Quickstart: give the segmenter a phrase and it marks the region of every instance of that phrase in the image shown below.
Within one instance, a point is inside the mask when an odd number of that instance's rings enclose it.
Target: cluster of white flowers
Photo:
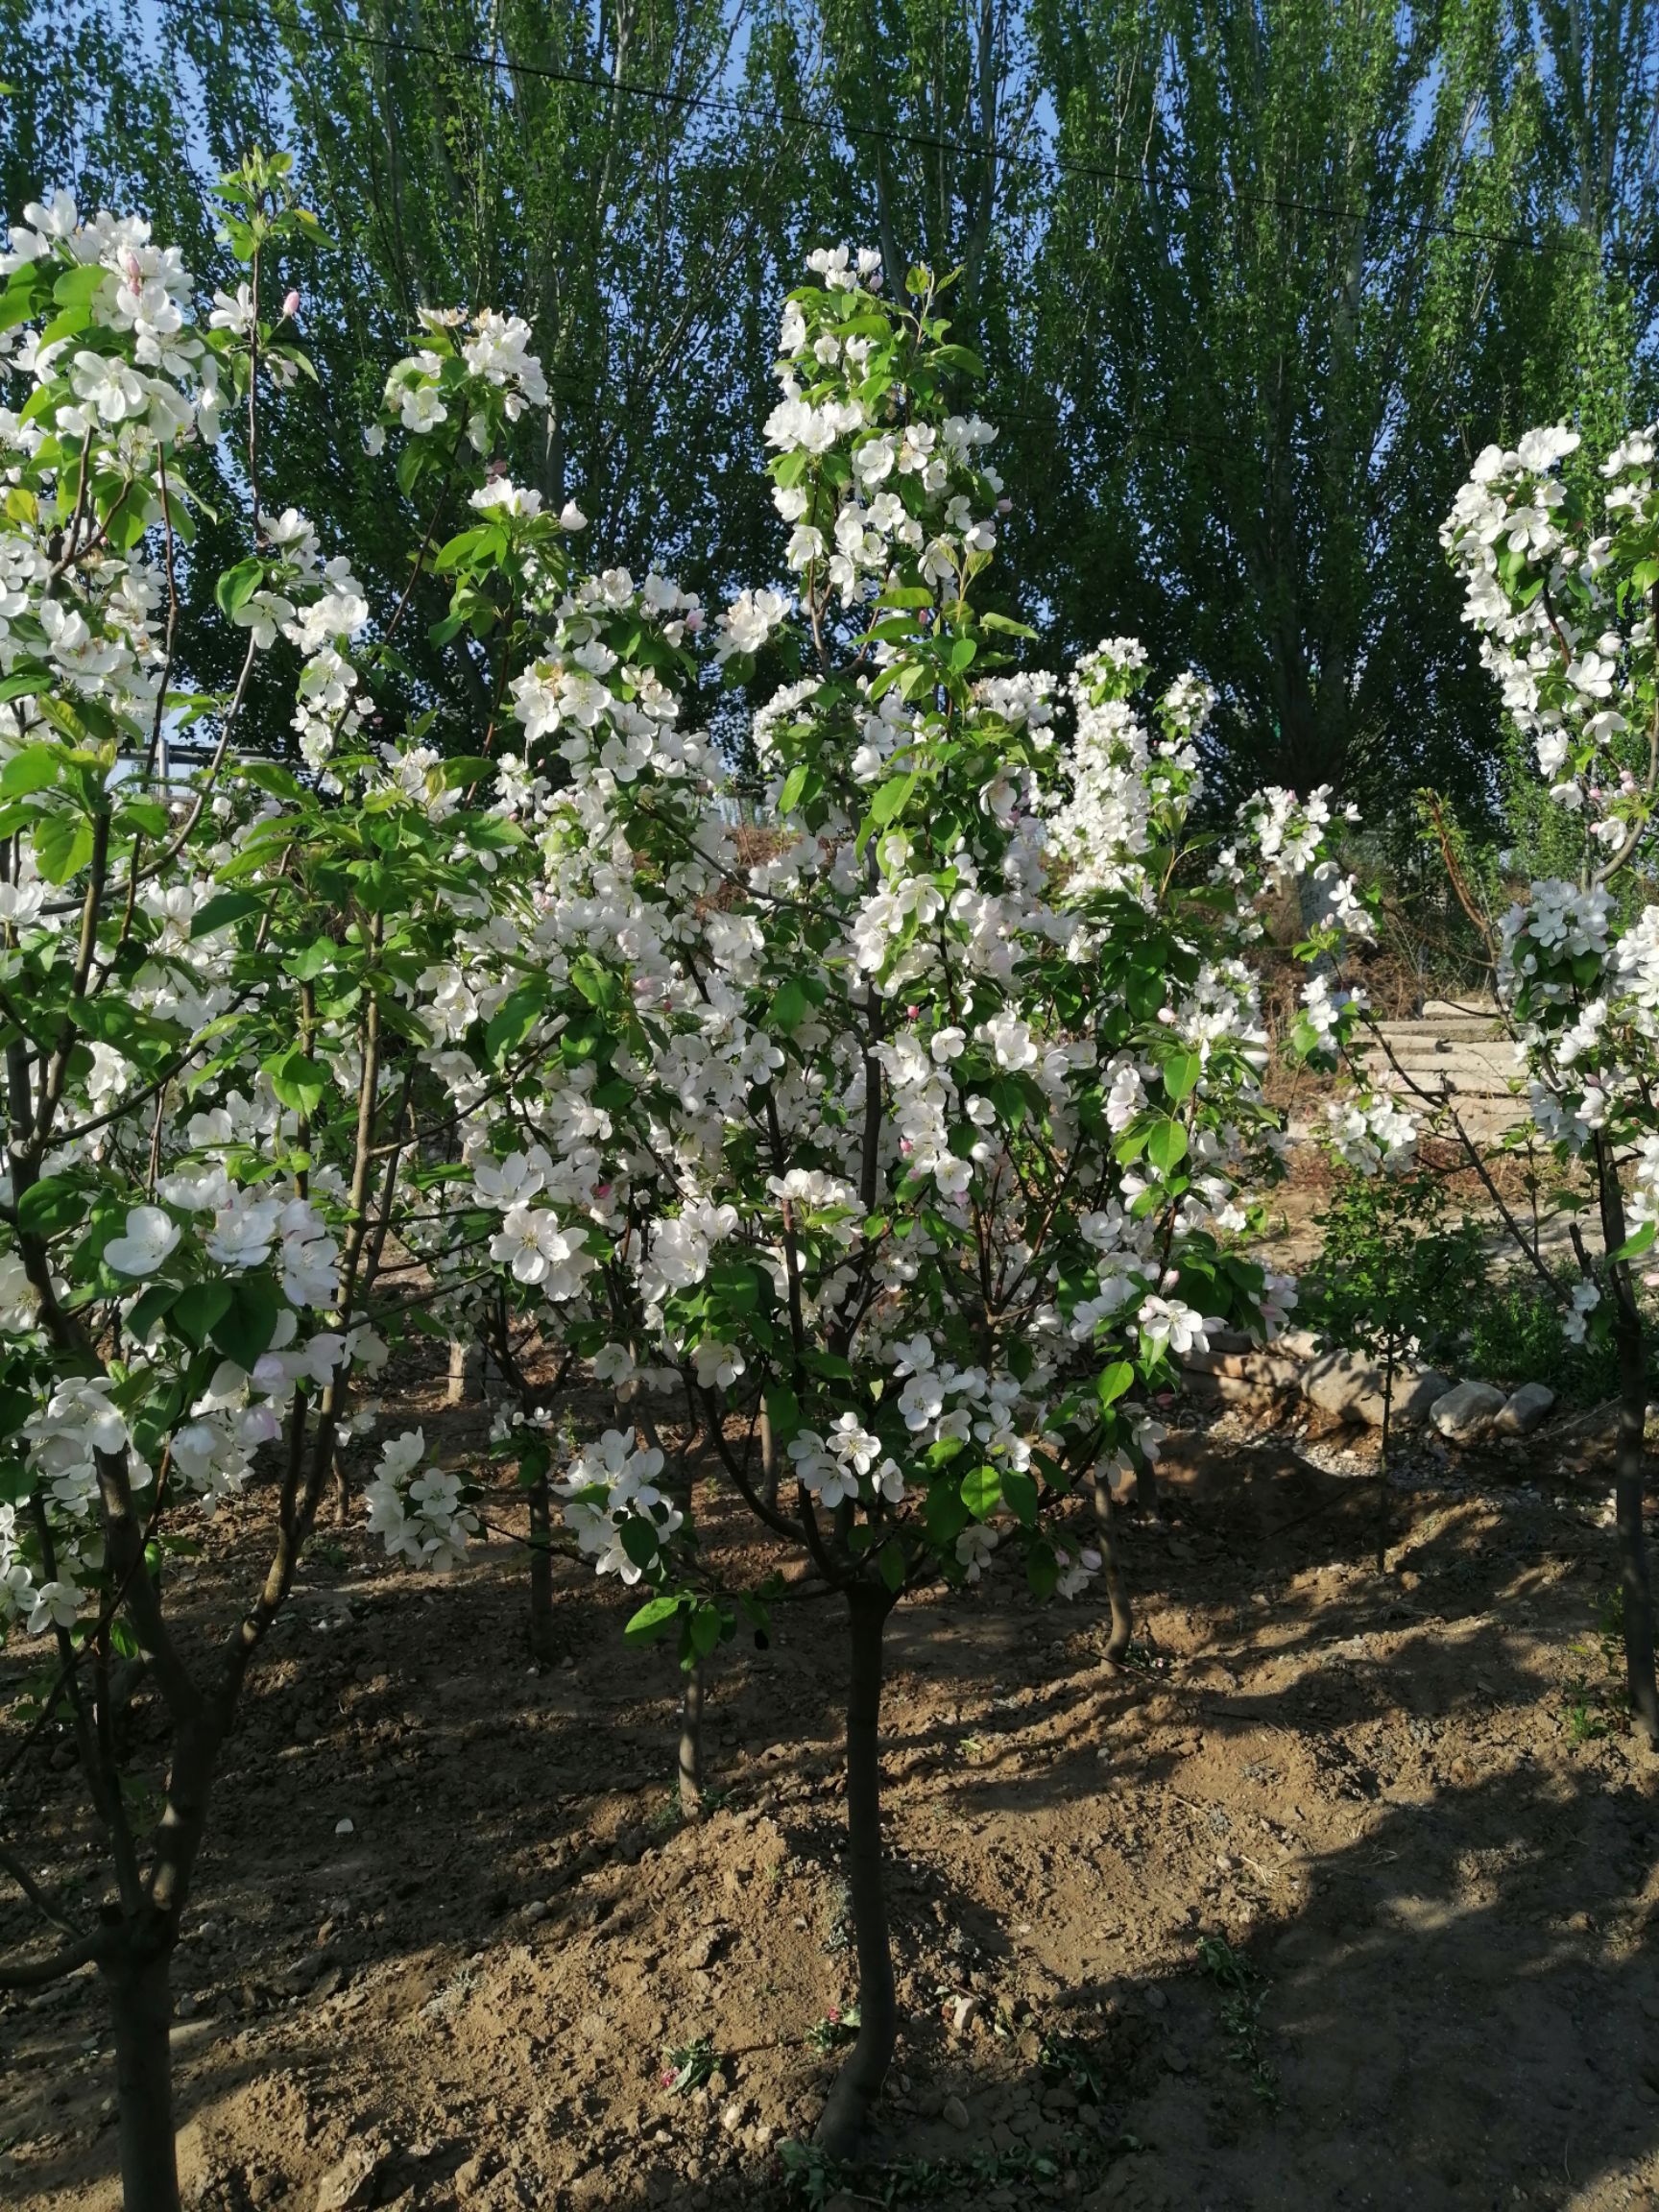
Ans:
[[[476,451],[488,453],[493,441],[489,412],[480,402],[481,390],[495,394],[506,421],[517,421],[526,407],[541,408],[547,401],[547,388],[540,360],[529,350],[530,327],[521,318],[485,309],[470,315],[464,310],[421,308],[418,313],[427,344],[398,362],[387,376],[385,409],[405,430],[417,436],[429,436],[454,419]]]
[[[462,1476],[430,1468],[416,1476],[426,1453],[423,1431],[406,1431],[383,1445],[374,1478],[364,1487],[370,1530],[382,1536],[389,1554],[406,1559],[412,1565],[445,1573],[459,1564],[466,1555],[469,1539],[479,1531],[478,1514],[465,1502],[466,1486]]]
[[[1326,1137],[1332,1150],[1346,1166],[1367,1175],[1378,1172],[1404,1173],[1415,1164],[1419,1133],[1418,1118],[1389,1093],[1358,1093],[1333,1101],[1326,1107]]]
[[[1143,869],[1153,840],[1179,840],[1201,785],[1196,744],[1214,699],[1200,680],[1178,677],[1142,722],[1131,695],[1147,657],[1134,639],[1112,639],[1063,686],[1044,675],[971,668],[951,709],[950,747],[932,689],[899,684],[907,652],[933,651],[1000,489],[978,456],[991,437],[980,420],[913,401],[890,420],[860,397],[879,348],[884,373],[900,358],[850,255],[789,303],[781,400],[766,428],[806,622],[823,625],[835,599],[902,592],[907,623],[885,617],[868,657],[788,685],[756,716],[755,752],[766,766],[771,818],[764,852],[744,857],[708,739],[679,728],[664,646],[682,602],[669,586],[564,585],[541,603],[548,630],[509,692],[522,737],[496,804],[534,835],[542,874],[517,944],[550,988],[526,1016],[522,1068],[509,1103],[458,1048],[474,1017],[491,1018],[471,973],[453,978],[452,1073],[470,1184],[452,1218],[484,1224],[480,1233],[516,1310],[590,1360],[619,1417],[600,1443],[574,1452],[556,1484],[566,1527],[600,1572],[673,1589],[685,1506],[662,1490],[663,1461],[653,1430],[633,1428],[633,1393],[665,1383],[723,1407],[771,1409],[780,1467],[807,1511],[938,1544],[948,1572],[975,1579],[1046,1498],[1046,1452],[1154,1456],[1160,1433],[1142,1395],[1208,1337],[1213,1316],[1185,1290],[1189,1258],[1206,1264],[1245,1228],[1239,1186],[1266,1123],[1258,1080],[1266,1052],[1257,988],[1240,953],[1264,869],[1262,840],[1228,863],[1242,889],[1218,947],[1182,944],[1172,959],[1159,932],[1166,886]],[[1151,936],[1129,1044],[1101,1050],[1102,1030],[1123,1021],[1122,984],[1099,991],[1097,960],[1132,937],[1114,902],[1127,895]],[[1330,806],[1278,796],[1266,843],[1275,867],[1319,867]],[[744,591],[719,628],[717,662],[750,655],[795,616],[774,590]],[[989,1351],[954,1340],[945,1281],[963,1268],[988,1298]],[[1037,1242],[1023,1178],[1073,1160],[1079,1198],[1060,1200]],[[1098,1562],[1075,1544],[1050,1555],[1051,1586],[1080,1588]],[[1267,1284],[1244,1319],[1270,1331],[1294,1300],[1289,1284]],[[1131,1361],[1138,1387],[1118,1389],[1103,1417],[1090,1379]],[[479,1230],[435,1252],[440,1274],[479,1249]],[[935,795],[911,813],[890,805],[929,775]],[[1050,992],[1080,994],[1083,1011],[1057,1015]],[[1075,742],[1055,744],[1063,713],[1075,716]]]

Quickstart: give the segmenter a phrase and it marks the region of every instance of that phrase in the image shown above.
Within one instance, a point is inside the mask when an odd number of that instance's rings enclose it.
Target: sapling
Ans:
[[[1536,880],[1502,922],[1498,993],[1515,1030],[1537,1140],[1589,1175],[1599,1251],[1576,1236],[1581,1278],[1566,1297],[1564,1326],[1572,1340],[1605,1329],[1618,1354],[1620,1404],[1614,1477],[1626,1674],[1632,1712],[1653,1748],[1659,1749],[1659,1706],[1643,1474],[1650,1352],[1636,1275],[1659,1227],[1659,906],[1645,902],[1656,854],[1654,803],[1659,784],[1659,486],[1654,468],[1659,426],[1630,433],[1592,473],[1575,463],[1579,435],[1562,424],[1528,431],[1512,450],[1491,445],[1479,457],[1441,535],[1466,589],[1466,613],[1511,718],[1533,747],[1557,830],[1579,854],[1576,877]],[[1544,1285],[1555,1287],[1536,1242],[1507,1211],[1504,1217]]]
[[[242,276],[203,313],[189,273],[138,218],[82,217],[65,193],[27,210],[0,259],[0,1037],[5,1058],[5,1177],[0,1189],[0,1635],[45,1640],[57,1669],[39,1716],[6,1761],[12,1803],[37,1740],[64,1717],[106,1859],[90,1906],[61,1896],[7,1837],[0,1866],[51,1938],[0,1965],[0,1988],[33,1988],[92,1961],[111,2006],[123,2191],[131,2212],[174,2212],[178,2200],[170,2093],[168,1975],[248,1669],[279,1619],[343,1443],[373,1420],[363,1390],[424,1294],[406,1256],[442,1193],[427,1169],[466,1058],[481,1092],[506,1075],[486,1023],[521,910],[511,862],[531,848],[492,803],[477,760],[448,768],[417,735],[373,742],[370,714],[395,706],[394,643],[426,557],[377,635],[346,558],[325,554],[310,522],[274,498],[269,403],[306,373],[272,263],[316,229],[288,195],[286,159],[257,156],[225,181],[217,210]],[[439,317],[391,381],[386,416],[450,425],[436,503],[483,481],[491,448],[541,385],[519,325],[484,314]],[[218,1537],[244,1491],[265,1536],[265,1571],[217,1635],[177,1623],[162,1560]],[[246,641],[228,695],[192,694],[180,673],[210,659],[181,596],[198,500],[246,501],[245,547],[200,619]],[[417,1432],[388,1442],[371,1496],[396,1500],[401,1547],[427,1565],[456,1558],[472,1523],[454,1478],[418,1470],[423,1443]],[[167,1759],[154,1819],[130,1778],[114,1714],[119,1662],[138,1658],[167,1723]],[[257,661],[292,659],[294,773],[246,710]],[[205,763],[176,774],[164,735],[192,720],[207,737]],[[222,421],[237,428],[237,458],[211,470]],[[465,989],[486,1005],[457,1026]]]
[[[508,685],[523,746],[519,820],[545,856],[546,887],[515,1004],[531,1059],[523,1075],[465,1118],[464,1155],[520,1297],[599,1380],[646,1393],[568,1459],[556,1481],[565,1524],[596,1569],[642,1589],[630,1637],[672,1636],[688,1666],[765,1611],[764,1593],[720,1588],[644,1418],[654,1394],[691,1393],[705,1427],[704,1463],[794,1564],[846,1605],[848,1862],[859,1982],[858,2030],[818,2131],[837,2156],[862,2143],[898,2032],[880,1845],[879,1738],[885,1622],[906,1593],[966,1586],[1014,1557],[1039,1595],[1082,1590],[1099,1560],[1064,1516],[1099,1471],[1142,1468],[1162,1436],[1149,1402],[1216,1321],[1272,1333],[1286,1291],[1243,1248],[1251,1216],[1239,1194],[1272,1121],[1258,1086],[1266,1046],[1244,950],[1267,865],[1323,868],[1324,796],[1263,795],[1219,848],[1193,825],[1207,689],[1183,676],[1141,711],[1145,654],[1119,639],[1084,658],[1067,685],[1008,663],[1021,626],[978,602],[1004,502],[987,422],[953,402],[977,367],[950,338],[932,276],[913,271],[907,306],[879,299],[875,257],[828,249],[786,303],[768,445],[792,589],[745,589],[726,612],[713,651],[736,682],[769,643],[803,672],[756,714],[754,747],[767,779],[765,857],[742,860],[710,742],[679,727],[673,679],[645,613],[566,592],[545,643]]]

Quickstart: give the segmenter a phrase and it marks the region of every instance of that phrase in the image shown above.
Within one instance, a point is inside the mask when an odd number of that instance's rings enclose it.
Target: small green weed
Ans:
[[[1596,1640],[1573,1645],[1572,1655],[1587,1663],[1587,1669],[1571,1676],[1564,1689],[1564,1724],[1569,1741],[1577,1747],[1625,1731],[1629,1724],[1628,1690],[1623,1678],[1623,1591],[1617,1587],[1599,1600],[1595,1608]]]
[[[1218,1990],[1220,2018],[1229,2037],[1229,2055],[1248,2075],[1253,2094],[1270,2109],[1277,2109],[1279,2099],[1278,2076],[1264,2049],[1260,2019],[1268,1986],[1250,1960],[1236,1951],[1223,1935],[1201,1937],[1198,1962]]]
[[[705,2035],[684,2045],[665,2047],[663,2054],[663,2067],[660,2078],[661,2086],[680,2096],[687,2096],[697,2089],[706,2086],[718,2069],[718,2056],[710,2039]]]
[[[854,2040],[860,2025],[859,2008],[854,2004],[843,2010],[831,2007],[807,2032],[805,2039],[809,2047],[821,2054],[828,2054]]]
[[[972,2200],[972,2186],[1058,2178],[1062,2170],[1058,2159],[1019,2145],[1004,2154],[985,2154],[960,2159],[901,2161],[890,2165],[851,2165],[826,2158],[814,2144],[787,2141],[778,2147],[789,2199],[816,2212],[844,2191],[859,2204],[883,2207],[934,2203],[959,2204]],[[1095,2159],[1103,2165],[1103,2145],[1093,2145]],[[1079,2144],[1080,2168],[1090,2148]]]
[[[1041,2035],[1040,2063],[1050,2080],[1067,2082],[1082,2100],[1099,2105],[1104,2100],[1104,2084],[1097,2053],[1086,2040],[1072,2035],[1046,2032]]]

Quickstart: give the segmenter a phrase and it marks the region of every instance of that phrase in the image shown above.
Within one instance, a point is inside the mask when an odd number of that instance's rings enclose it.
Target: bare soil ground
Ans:
[[[779,2152],[814,2121],[854,1984],[839,1853],[840,1610],[831,1601],[781,1605],[769,1647],[729,1647],[711,1668],[706,1753],[718,1809],[687,1827],[671,1806],[676,1683],[671,1660],[620,1644],[627,1599],[569,1565],[559,1569],[560,1664],[529,1665],[523,1554],[501,1541],[447,1580],[395,1572],[359,1527],[318,1551],[248,1699],[178,1962],[176,2044],[186,2198],[204,2212],[374,2203],[493,2212],[922,2202],[950,2207],[1305,2208],[1659,2207],[1658,1765],[1623,1731],[1595,1623],[1613,1562],[1599,1495],[1552,1476],[1548,1436],[1481,1463],[1424,1453],[1395,1490],[1387,1573],[1373,1568],[1369,1444],[1252,1431],[1232,1417],[1171,1441],[1164,1522],[1131,1522],[1125,1537],[1142,1637],[1134,1669],[1103,1673],[1101,1603],[1036,1605],[1010,1575],[901,1610],[891,1628],[885,1777],[903,2031],[882,2117],[887,2166],[857,2177],[789,2177]],[[85,1977],[0,2008],[0,2200],[20,2212],[106,2212],[117,2202],[108,2025]],[[93,1860],[72,1772],[60,1749],[13,1791],[15,1841],[58,1878]],[[254,1513],[234,1566],[180,1570],[180,1599],[205,1634],[254,1571]],[[664,2050],[702,2038],[719,2057],[714,2082],[684,2096],[663,2085]],[[25,1688],[16,1654],[0,1669],[0,1699]],[[733,1558],[748,1537],[735,1522],[715,1529]],[[141,1692],[128,1724],[157,1725]],[[8,1901],[0,1939],[26,1932]]]

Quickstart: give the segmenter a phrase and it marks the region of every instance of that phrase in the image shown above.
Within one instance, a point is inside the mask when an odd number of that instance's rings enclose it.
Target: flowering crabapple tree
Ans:
[[[1632,1711],[1653,1748],[1659,1748],[1651,1590],[1642,1491],[1650,1334],[1638,1298],[1637,1266],[1659,1232],[1659,910],[1647,898],[1656,862],[1654,799],[1659,786],[1659,684],[1656,680],[1656,625],[1659,621],[1659,489],[1654,469],[1659,425],[1628,435],[1592,474],[1570,461],[1581,443],[1575,431],[1557,425],[1529,431],[1513,450],[1491,445],[1479,458],[1441,532],[1466,590],[1465,613],[1513,721],[1529,739],[1564,835],[1581,854],[1575,878],[1536,880],[1502,922],[1498,988],[1524,1059],[1535,1139],[1587,1170],[1599,1216],[1600,1251],[1593,1258],[1574,1226],[1581,1272],[1563,1319],[1571,1338],[1605,1331],[1616,1348],[1621,1386],[1615,1481],[1626,1676]],[[1535,1240],[1515,1229],[1546,1282]]]
[[[565,1526],[597,1570],[637,1589],[630,1638],[672,1637],[690,1665],[765,1598],[718,1586],[641,1407],[672,1389],[701,1421],[700,1462],[849,1614],[847,1785],[861,2026],[819,2130],[835,2155],[858,2147],[898,2030],[880,1849],[878,1743],[884,1622],[907,1592],[971,1584],[1017,1559],[1036,1593],[1075,1595],[1100,1564],[1065,1511],[1157,1453],[1150,1399],[1218,1322],[1271,1334],[1288,1292],[1246,1256],[1243,1184],[1268,1157],[1264,1033],[1244,951],[1265,869],[1325,866],[1320,822],[1282,793],[1253,803],[1224,849],[1194,827],[1206,687],[1184,676],[1142,709],[1145,654],[1120,639],[1086,657],[1066,684],[1007,665],[1012,622],[975,607],[1004,502],[986,422],[955,402],[977,365],[950,340],[932,276],[913,271],[904,306],[879,298],[875,255],[820,252],[784,310],[770,468],[794,589],[744,591],[721,623],[714,655],[741,682],[761,643],[779,639],[801,673],[757,713],[754,745],[769,778],[766,850],[744,864],[709,742],[678,728],[674,685],[644,657],[652,625],[598,589],[565,596],[550,639],[507,684],[523,748],[512,760],[515,817],[545,858],[540,919],[518,947],[524,976],[493,1018],[530,1048],[522,1072],[483,1100],[458,1095],[467,1175],[447,1223],[465,1300],[467,1255],[488,1238],[509,1337],[556,1346],[617,1391],[617,1425],[552,1465]],[[457,584],[505,602],[518,541],[460,549],[456,561],[498,569]],[[553,1451],[549,1429],[522,1421],[534,1462]],[[664,641],[687,616],[663,595]]]
[[[49,1934],[0,1966],[0,1988],[30,1987],[92,1961],[111,2003],[125,2203],[151,2212],[178,2205],[168,2054],[168,1970],[247,1671],[279,1616],[341,1441],[373,1423],[372,1379],[420,1305],[412,1253],[436,1209],[456,1088],[479,1097],[513,1074],[512,1052],[477,1006],[512,991],[500,950],[540,861],[494,797],[485,758],[442,759],[397,697],[391,647],[415,585],[376,629],[347,563],[269,494],[268,393],[303,371],[273,265],[315,228],[288,200],[285,161],[256,157],[226,182],[220,209],[243,279],[208,303],[141,219],[82,216],[61,192],[12,228],[0,276],[0,1024],[7,1124],[0,1201],[0,1634],[49,1655],[39,1718],[7,1758],[9,1775],[60,1715],[71,1730],[108,1876],[90,1911],[35,1870],[26,1839],[0,1838],[0,1868]],[[420,575],[445,504],[471,495],[489,515],[488,461],[513,418],[542,396],[519,322],[440,315],[392,377],[375,440],[405,433],[404,491],[430,474],[436,498],[413,574]],[[218,579],[213,619],[246,638],[239,676],[227,697],[182,688],[193,642],[180,608],[196,501],[231,484],[247,501],[246,554]],[[163,1565],[170,1551],[210,1544],[259,1462],[266,1570],[218,1633],[172,1618]],[[472,1522],[454,1476],[421,1471],[419,1433],[390,1442],[377,1484],[423,1559],[456,1557]],[[141,1668],[167,1723],[158,1817],[141,1815],[118,1692],[124,1659]],[[294,667],[292,730],[248,728],[243,704],[256,661],[269,653]],[[206,749],[198,767],[175,766],[185,726]],[[211,448],[233,423],[238,451],[214,474]],[[400,737],[373,742],[374,719],[397,715]]]

